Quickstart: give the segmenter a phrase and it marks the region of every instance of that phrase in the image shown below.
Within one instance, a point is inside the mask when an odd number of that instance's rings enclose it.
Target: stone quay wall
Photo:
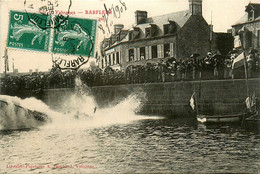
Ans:
[[[218,80],[196,81],[171,82],[167,83],[139,84],[104,86],[91,87],[90,92],[94,97],[99,107],[108,107],[117,104],[131,94],[140,94],[145,93],[146,97],[141,99],[144,104],[139,114],[152,115],[160,115],[172,117],[179,117],[191,115],[192,111],[189,104],[191,96],[195,90],[199,111],[202,114],[233,114],[245,111],[245,100],[247,96],[246,81],[241,79],[237,80]],[[44,91],[40,98],[42,100],[53,109],[59,110],[58,109],[62,102],[68,100],[70,95],[71,95],[76,91],[73,89],[50,89]],[[260,78],[248,80],[250,93],[255,92],[256,96],[260,98]],[[33,96],[28,93],[22,96]]]
[[[146,101],[144,102],[144,106],[141,111],[142,114],[154,115],[177,116],[186,116],[191,114],[191,108],[189,104],[191,96],[195,90],[199,111],[201,114],[233,114],[241,112],[245,109],[245,100],[247,96],[246,84],[246,80],[209,80],[207,81],[189,81],[177,82],[163,83],[145,84],[123,85],[115,86],[93,87],[92,92],[95,97],[97,102],[101,107],[108,103],[112,103],[121,99],[131,93],[137,93],[141,91],[146,92]],[[260,97],[260,79],[249,79],[249,89],[251,93],[255,91],[256,96]]]

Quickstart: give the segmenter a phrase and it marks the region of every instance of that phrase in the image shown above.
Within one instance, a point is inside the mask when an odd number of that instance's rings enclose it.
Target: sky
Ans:
[[[72,5],[70,11],[76,13],[69,16],[73,17],[97,19],[103,16],[100,14],[85,14],[85,10],[104,10],[104,3],[108,8],[117,5],[122,6],[121,3],[125,3],[125,8],[120,14],[120,18],[110,18],[110,22],[114,24],[124,24],[125,28],[128,29],[135,23],[135,16],[134,12],[137,10],[144,10],[148,12],[148,17],[156,16],[174,12],[185,10],[189,9],[189,4],[188,0],[144,0],[140,1],[134,0],[72,0]],[[245,7],[251,1],[249,0],[203,0],[203,16],[209,24],[212,22],[215,32],[225,32],[245,14]],[[51,54],[34,51],[28,51],[16,49],[8,49],[9,63],[11,73],[13,69],[12,64],[20,72],[28,72],[31,68],[34,72],[36,68],[40,71],[46,71],[52,67]],[[0,0],[0,56],[1,56],[0,63],[0,72],[4,72],[4,60],[3,58],[7,40],[9,21],[9,11],[11,10],[24,11],[24,0]],[[105,37],[109,36],[108,31],[105,35],[101,30],[98,29],[98,36],[96,46],[97,49],[99,46],[99,42]],[[67,0],[57,0],[61,4],[65,4]],[[250,0],[255,3],[260,3],[260,0]],[[28,2],[35,2],[40,0],[25,0]],[[98,23],[104,26],[104,22]],[[84,64],[83,68],[89,66]],[[91,61],[95,61],[94,57]]]

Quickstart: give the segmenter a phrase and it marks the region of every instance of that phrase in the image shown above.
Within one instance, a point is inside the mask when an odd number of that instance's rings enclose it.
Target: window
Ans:
[[[162,44],[158,45],[157,46],[158,54],[158,58],[163,58],[164,56],[164,51],[163,53],[164,48],[163,50],[164,45]]]
[[[157,52],[157,45],[153,46],[152,47],[152,58],[157,58],[158,57]]]
[[[118,51],[116,54],[116,64],[120,64],[119,53]]]
[[[248,12],[248,19],[249,21],[253,21],[254,19],[254,10],[250,10],[252,11]]]
[[[171,21],[168,27],[169,27],[168,30],[169,30],[169,34],[174,34],[172,33],[176,32],[177,28],[177,26],[176,22],[172,21]]]
[[[129,61],[133,61],[134,59],[134,49],[129,49]]]
[[[113,45],[112,44],[112,38],[109,38],[109,46]]]
[[[142,60],[146,59],[145,54],[145,47],[140,47],[140,56],[141,60]]]
[[[130,32],[129,35],[129,40],[133,40],[133,32]]]
[[[151,28],[145,28],[145,34],[146,38],[151,37]]]
[[[108,64],[108,59],[107,61],[108,57],[106,55],[105,57],[105,66],[109,65]]]
[[[113,66],[115,63],[115,54],[114,53],[112,54],[113,60]]]
[[[111,65],[111,55],[109,55],[109,60],[108,65]]]
[[[164,44],[164,57],[171,57],[170,52],[170,44]]]
[[[170,34],[170,29],[169,31],[170,24],[165,24],[167,25],[163,25],[164,34]]]

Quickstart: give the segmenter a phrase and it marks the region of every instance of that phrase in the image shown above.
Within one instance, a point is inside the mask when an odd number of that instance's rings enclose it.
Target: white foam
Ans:
[[[23,100],[17,97],[15,97],[4,95],[0,95],[0,100],[5,102],[7,103],[1,103],[0,121],[1,129],[14,129],[29,128],[33,128],[38,127],[39,123],[39,122],[32,117],[29,117],[28,110],[41,112],[46,114],[47,115],[51,114],[53,112],[42,102],[34,98],[28,98]],[[21,107],[16,107],[19,106]]]
[[[45,104],[41,101],[34,98],[27,98],[23,100],[17,97],[13,97],[4,95],[0,95],[0,100],[8,102],[8,106],[4,108],[3,113],[1,110],[0,116],[0,120],[1,126],[7,129],[14,129],[26,127],[26,128],[35,127],[36,125],[34,121],[30,120],[26,117],[26,113],[15,113],[14,108],[14,104],[19,105],[30,110],[35,111],[41,112],[49,116],[52,122],[45,125],[40,128],[47,129],[81,129],[97,127],[103,126],[107,126],[113,124],[126,124],[130,123],[135,120],[146,119],[157,119],[161,117],[152,117],[136,115],[143,105],[143,101],[145,101],[145,93],[143,92],[134,93],[130,95],[122,101],[116,105],[105,108],[97,108],[97,105],[94,99],[89,93],[89,88],[83,84],[79,78],[76,78],[76,92],[72,95],[67,98],[61,106],[60,110],[64,110],[64,113],[56,112],[52,110]]]

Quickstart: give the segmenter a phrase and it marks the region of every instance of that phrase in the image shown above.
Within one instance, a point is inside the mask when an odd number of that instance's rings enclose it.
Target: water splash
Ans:
[[[53,113],[52,112],[49,108],[49,107],[39,100],[38,100],[34,98],[28,98],[23,100],[17,97],[15,97],[4,95],[0,95],[0,129],[10,130],[13,129],[36,128],[44,123],[34,118],[32,115],[34,111],[42,113],[46,115],[50,115]]]
[[[146,98],[145,93],[140,91],[129,95],[128,97],[121,101],[116,105],[104,108],[98,108],[93,96],[91,96],[91,89],[84,85],[78,77],[75,81],[76,87],[76,92],[72,95],[68,97],[66,101],[62,104],[60,110],[64,110],[63,117],[55,117],[61,120],[57,120],[56,124],[52,124],[47,126],[49,128],[58,129],[62,128],[77,129],[93,128],[94,127],[107,126],[113,124],[126,124],[131,122],[135,120],[146,119],[151,119],[159,117],[152,117],[137,115],[136,114],[142,107]]]
[[[61,109],[62,110],[64,111],[64,114],[75,115],[79,115],[77,116],[84,115],[89,115],[93,114],[93,112],[97,105],[94,99],[95,98],[90,95],[90,88],[83,84],[81,80],[77,77],[75,80],[75,93],[72,95],[67,97],[69,98],[65,101],[64,102]]]
[[[45,114],[49,116],[52,122],[41,127],[41,128],[52,129],[81,129],[97,127],[103,126],[107,126],[113,124],[126,124],[131,122],[135,120],[146,119],[157,119],[158,117],[143,116],[135,114],[142,108],[144,103],[146,96],[144,92],[136,92],[130,95],[122,101],[116,105],[105,108],[98,108],[93,96],[91,96],[90,92],[90,88],[83,84],[79,78],[76,78],[76,92],[67,98],[61,106],[60,110],[65,111],[62,113],[53,111],[45,104],[41,101],[34,98],[27,98],[23,100],[17,97],[15,97],[0,95],[0,100],[5,101],[9,104],[1,108],[0,119],[0,125],[5,129],[14,129],[29,128],[40,127],[34,119],[29,119],[26,112],[23,108],[20,112],[15,111],[14,105],[18,105],[26,109],[29,109],[33,111],[37,111]]]

